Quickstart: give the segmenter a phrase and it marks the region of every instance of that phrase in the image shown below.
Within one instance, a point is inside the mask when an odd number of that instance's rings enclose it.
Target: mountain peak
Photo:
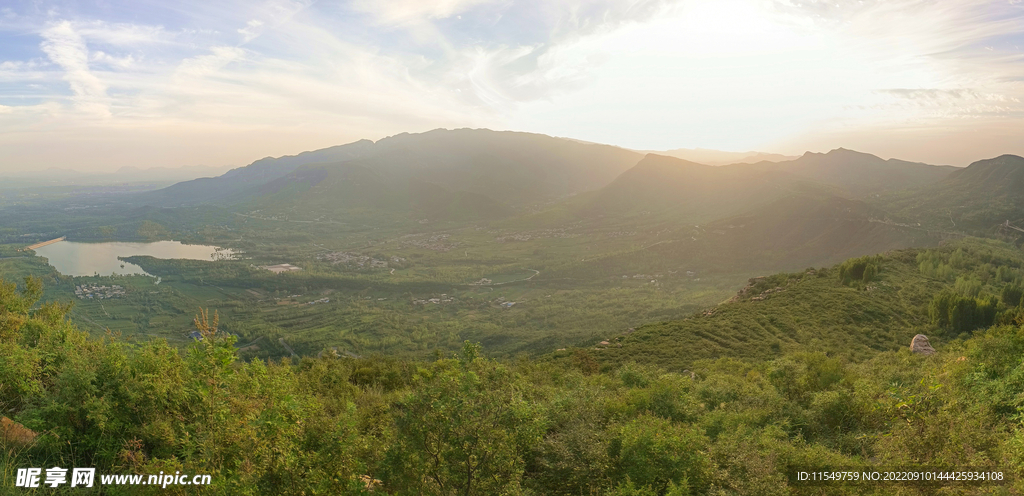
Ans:
[[[1016,162],[1024,165],[1024,157],[1012,154],[1005,154],[991,160],[1007,161]]]
[[[861,152],[840,147],[829,151],[824,155],[835,157],[847,157],[880,158],[872,154]]]
[[[1024,158],[1016,155],[1006,154],[994,158],[977,161],[951,175],[949,179],[968,184],[980,185],[979,194],[987,188],[993,191],[1011,187],[1016,189],[1024,185]]]
[[[1007,168],[1012,169],[1020,167],[1024,167],[1024,157],[1011,154],[1005,154],[994,158],[980,160],[972,163],[965,169],[976,168]]]

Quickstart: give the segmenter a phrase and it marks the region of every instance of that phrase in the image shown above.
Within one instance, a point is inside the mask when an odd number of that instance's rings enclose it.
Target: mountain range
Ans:
[[[363,178],[360,194],[375,198],[377,208],[400,211],[407,207],[401,199],[391,202],[388,198],[415,196],[428,184],[441,189],[424,202],[412,201],[412,209],[437,203],[437,194],[458,197],[481,195],[508,207],[516,207],[535,202],[548,201],[598,188],[607,184],[642,158],[642,154],[617,147],[584,143],[534,134],[463,129],[439,130],[419,134],[402,134],[373,142],[366,140],[287,157],[262,159],[242,168],[235,169],[219,177],[185,182],[146,196],[140,201],[167,206],[208,203],[236,204],[258,207],[264,202],[278,206],[291,200],[281,197],[284,191],[331,195],[342,202],[342,208],[365,206],[361,200],[344,195],[340,198],[330,191],[339,187],[339,194],[357,177]],[[316,200],[294,198],[298,209],[305,202]],[[428,210],[411,212],[418,216],[429,214]],[[322,180],[329,180],[324,186],[318,186]]]
[[[344,223],[385,220],[402,223],[423,220],[446,222],[485,221],[558,223],[583,222],[592,226],[625,224],[730,226],[709,245],[696,249],[713,257],[716,253],[737,254],[744,247],[756,247],[757,256],[790,260],[782,265],[824,262],[901,247],[936,244],[940,238],[961,232],[999,229],[999,223],[1024,221],[1024,159],[1009,155],[977,162],[964,169],[889,159],[841,148],[825,153],[807,153],[797,158],[713,166],[668,156],[535,134],[466,129],[438,130],[417,134],[402,134],[373,142],[368,140],[279,158],[266,158],[216,177],[191,180],[133,198],[134,203],[164,207],[215,204],[249,215],[306,221],[318,219]]]

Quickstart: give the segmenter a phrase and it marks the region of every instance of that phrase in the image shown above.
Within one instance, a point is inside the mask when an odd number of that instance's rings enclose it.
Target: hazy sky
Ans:
[[[0,169],[69,168],[107,170],[122,166],[243,165],[255,160],[353,141],[436,128],[483,127],[537,132],[640,149],[702,148],[798,153],[846,147],[889,157],[957,165],[1006,153],[1024,154],[1024,0],[546,0],[146,1],[59,2],[6,0],[0,9]]]

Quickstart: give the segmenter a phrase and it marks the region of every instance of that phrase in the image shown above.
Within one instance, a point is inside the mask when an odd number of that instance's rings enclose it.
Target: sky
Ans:
[[[417,0],[73,1],[8,0],[0,4],[0,171],[39,170],[52,167],[101,172],[123,167],[240,166],[266,156],[278,156],[355,141],[438,128],[484,128],[533,132],[646,150],[693,148],[797,154],[841,147],[908,160],[960,166],[1007,153],[1024,154],[1024,0]]]

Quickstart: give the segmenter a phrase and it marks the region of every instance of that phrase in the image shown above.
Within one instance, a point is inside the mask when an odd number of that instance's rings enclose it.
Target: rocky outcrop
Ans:
[[[726,302],[731,303],[739,301],[745,298],[751,294],[754,286],[758,283],[762,281],[767,277],[764,276],[760,276],[749,279],[747,285],[739,290],[736,295]]]
[[[936,350],[931,346],[927,337],[922,334],[917,334],[912,340],[910,347],[911,352],[926,355],[932,355],[936,353]]]

